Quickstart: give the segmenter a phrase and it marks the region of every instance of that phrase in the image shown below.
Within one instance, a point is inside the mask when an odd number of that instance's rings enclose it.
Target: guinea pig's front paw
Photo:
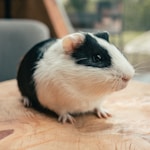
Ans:
[[[96,114],[99,118],[103,118],[108,119],[106,118],[113,116],[104,109],[102,108],[95,108],[95,110],[94,110]]]
[[[67,121],[71,123],[72,124],[73,124],[77,121],[69,114],[62,114],[64,115],[60,115],[58,119],[59,122],[66,123]]]

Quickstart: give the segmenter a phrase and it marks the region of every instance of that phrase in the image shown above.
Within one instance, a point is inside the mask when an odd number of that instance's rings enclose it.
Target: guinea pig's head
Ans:
[[[88,83],[86,84],[87,86],[89,82],[89,86],[94,86],[98,88],[103,88],[107,92],[111,92],[120,90],[126,87],[127,84],[134,74],[134,70],[130,63],[127,60],[123,55],[114,45],[110,44],[109,39],[109,35],[106,31],[101,33],[94,33],[96,34],[88,33],[75,33],[67,36],[63,38],[63,48],[65,51],[66,55],[69,55],[74,62],[76,68],[81,68],[76,70],[79,78],[80,78],[80,76],[82,81],[79,82],[84,82]]]

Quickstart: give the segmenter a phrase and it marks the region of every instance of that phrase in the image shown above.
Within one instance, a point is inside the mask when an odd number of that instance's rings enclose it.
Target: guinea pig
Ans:
[[[50,110],[54,112],[58,115],[58,121],[63,123],[67,122],[74,123],[75,121],[74,117],[71,115],[89,112],[93,112],[100,118],[106,118],[111,116],[106,110],[102,108],[102,102],[105,98],[105,97],[111,93],[125,88],[130,80],[133,76],[135,71],[131,65],[118,49],[114,45],[110,44],[109,39],[109,35],[107,32],[95,33],[85,33],[80,32],[67,35],[60,39],[50,39],[42,42],[34,46],[24,57],[19,67],[17,76],[17,80],[18,86],[23,98],[24,105],[28,107],[31,106],[36,109],[40,109],[44,108]]]

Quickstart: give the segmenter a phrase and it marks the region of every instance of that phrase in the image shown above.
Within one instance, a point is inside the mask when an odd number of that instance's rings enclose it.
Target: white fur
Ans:
[[[37,94],[39,100],[42,105],[54,111],[59,115],[62,116],[69,113],[80,113],[89,111],[93,111],[95,109],[101,109],[101,103],[105,96],[110,93],[124,88],[126,87],[127,83],[124,83],[121,78],[124,77],[131,79],[134,74],[134,70],[133,68],[124,57],[118,50],[118,49],[104,40],[96,37],[91,34],[101,45],[107,49],[109,54],[112,58],[113,65],[109,68],[104,68],[100,69],[100,68],[89,67],[76,64],[70,55],[66,54],[62,44],[63,40],[64,39],[60,39],[52,46],[46,51],[42,59],[37,63],[36,70],[33,76],[35,81]]]

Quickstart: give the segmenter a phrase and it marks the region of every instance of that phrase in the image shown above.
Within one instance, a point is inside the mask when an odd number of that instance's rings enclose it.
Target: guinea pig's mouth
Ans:
[[[121,80],[126,83],[132,78],[125,76],[123,76],[122,78],[121,76]]]
[[[112,85],[112,89],[115,91],[122,90],[123,89],[127,87],[125,86],[127,86],[129,81],[130,81],[131,78],[130,77],[123,76],[115,78]]]

